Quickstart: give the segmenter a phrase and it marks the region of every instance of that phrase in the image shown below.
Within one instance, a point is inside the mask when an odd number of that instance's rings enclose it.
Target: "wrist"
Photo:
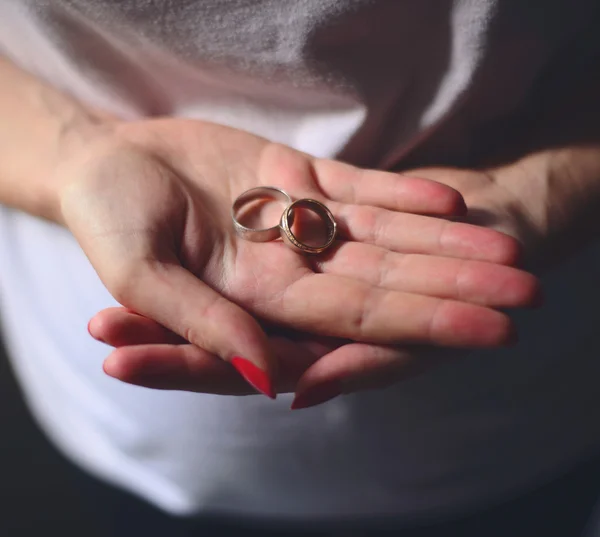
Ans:
[[[84,179],[86,164],[94,161],[107,151],[103,148],[117,145],[115,132],[119,123],[116,119],[81,108],[77,112],[77,116],[63,123],[57,130],[54,138],[55,142],[52,155],[49,160],[50,168],[49,179],[43,192],[41,202],[45,205],[38,208],[37,214],[61,225],[65,225],[62,210],[62,199],[65,189],[74,182]]]
[[[58,170],[62,162],[97,138],[104,136],[115,119],[107,114],[100,113],[85,106],[22,70],[4,58],[0,57],[0,116],[2,120],[0,124],[0,203],[45,219],[61,222],[58,197],[62,177]]]
[[[507,193],[510,199],[509,210],[513,212],[513,219],[519,227],[519,233],[531,262],[537,266],[551,264],[586,244],[599,235],[600,223],[600,145],[589,144],[584,146],[577,146],[548,149],[530,154],[509,165],[490,171],[499,187]]]

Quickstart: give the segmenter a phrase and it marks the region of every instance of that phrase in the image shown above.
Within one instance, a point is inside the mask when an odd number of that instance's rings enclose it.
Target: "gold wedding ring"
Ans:
[[[271,200],[281,202],[285,204],[286,208],[292,203],[292,199],[284,190],[270,186],[263,186],[250,189],[241,194],[234,202],[232,208],[231,213],[235,230],[239,236],[246,240],[256,242],[267,242],[277,239],[280,235],[280,228],[278,224],[268,228],[254,228],[246,227],[238,221],[238,217],[241,210],[247,204],[257,200]]]
[[[332,245],[335,239],[337,231],[337,224],[331,211],[323,204],[317,200],[309,199],[300,199],[288,205],[282,215],[280,223],[280,231],[283,241],[292,249],[300,253],[314,255],[322,253]],[[310,210],[322,219],[326,227],[327,236],[324,243],[316,246],[309,245],[299,240],[294,234],[292,230],[292,226],[294,221],[294,211],[301,208]]]
[[[285,244],[295,251],[304,254],[314,255],[322,253],[332,245],[336,237],[337,229],[337,224],[331,211],[322,203],[316,200],[306,198],[295,201],[282,189],[271,186],[263,186],[250,189],[244,192],[234,201],[231,211],[231,215],[236,233],[243,239],[254,242],[268,242],[281,237]],[[253,228],[243,225],[238,218],[243,208],[248,204],[260,200],[283,202],[285,207],[278,225],[266,228]],[[308,244],[298,239],[292,230],[295,218],[296,209],[306,209],[315,213],[322,221],[326,228],[326,238],[323,244],[315,245]]]

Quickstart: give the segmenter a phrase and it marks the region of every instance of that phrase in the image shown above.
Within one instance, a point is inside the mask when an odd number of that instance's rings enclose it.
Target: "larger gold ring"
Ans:
[[[287,206],[282,215],[280,223],[281,236],[284,242],[294,250],[300,253],[312,255],[320,254],[329,248],[335,240],[337,232],[337,224],[332,213],[325,205],[318,201],[313,199],[299,199]],[[292,226],[294,221],[294,209],[304,208],[312,211],[320,217],[321,217],[326,227],[327,235],[324,243],[316,246],[309,245],[299,240],[294,234],[292,230]]]

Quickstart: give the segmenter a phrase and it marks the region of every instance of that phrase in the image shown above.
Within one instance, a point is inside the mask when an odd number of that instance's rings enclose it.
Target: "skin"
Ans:
[[[571,217],[565,215],[570,204],[562,202],[560,206],[565,224],[557,226],[552,207],[541,193],[556,178],[543,175],[570,167],[580,170],[579,180],[589,179],[589,194],[596,192],[596,165],[600,175],[600,152],[587,144],[583,147],[533,154],[522,160],[508,166],[485,171],[446,169],[441,168],[416,170],[410,174],[442,182],[464,193],[465,198],[474,215],[485,214],[494,227],[519,239],[525,246],[526,262],[540,271],[556,263],[557,259],[586,242],[581,235],[586,232],[588,240],[598,236],[595,228],[581,222],[575,208],[585,206],[573,203]],[[281,365],[279,391],[296,391],[296,402],[301,401],[301,407],[322,403],[339,395],[359,391],[384,388],[463,355],[463,351],[428,346],[376,345],[334,340],[317,340],[298,333],[279,333],[271,337]],[[90,325],[92,333],[116,348],[105,363],[110,374],[127,382],[160,388],[210,392],[217,386],[217,393],[244,394],[252,392],[239,383],[230,370],[217,366],[213,356],[179,338],[154,321],[122,308],[110,308],[95,315]],[[520,184],[534,190],[529,204],[521,211],[515,213],[515,207],[522,207]],[[421,255],[407,254],[403,263],[419,265],[424,259]],[[156,366],[168,366],[168,375],[147,376]],[[540,305],[541,296],[530,297],[529,303]],[[577,242],[567,240],[570,232],[577,238]],[[580,193],[578,182],[571,199]],[[422,265],[418,273],[422,275],[426,270]],[[320,264],[327,265],[331,260],[321,260]]]
[[[322,383],[341,382],[340,392],[379,386],[402,379],[408,370],[440,359],[430,347],[463,348],[495,347],[514,343],[512,322],[499,308],[531,306],[539,302],[539,283],[534,276],[513,267],[519,256],[519,233],[508,234],[459,221],[474,196],[463,183],[472,183],[477,200],[492,199],[502,213],[502,198],[489,185],[505,190],[490,172],[417,170],[404,174],[360,169],[336,161],[317,159],[245,132],[200,121],[164,118],[127,122],[87,108],[2,60],[0,98],[0,202],[65,226],[72,232],[109,291],[128,310],[103,312],[89,324],[92,335],[120,348],[105,363],[105,372],[127,382],[155,387],[235,394],[251,392],[227,361],[241,355],[274,378],[280,391],[308,391]],[[340,225],[340,243],[326,255],[313,260],[297,254],[279,242],[259,244],[241,240],[232,229],[229,212],[234,198],[249,187],[274,184],[287,190],[296,197],[315,197],[329,206]]]
[[[461,193],[470,212],[461,219],[515,238],[523,247],[523,264],[538,274],[564,261],[600,236],[600,74],[597,61],[576,73],[570,73],[559,103],[540,100],[528,110],[520,137],[514,138],[514,145],[505,144],[491,163],[479,163],[478,169],[433,168],[404,171],[404,175],[429,179],[453,188]],[[281,389],[293,391],[304,406],[321,403],[342,393],[381,388],[461,356],[461,352],[430,346],[377,346],[345,341],[319,340],[297,333],[281,333],[276,337],[282,369],[288,376],[280,382]],[[182,389],[206,391],[208,385],[219,385],[220,393],[241,393],[230,370],[213,368],[214,361],[201,350],[188,345],[186,341],[169,339],[171,334],[155,322],[125,310],[110,309],[100,312],[92,321],[93,333],[118,348],[109,356],[107,364],[115,377],[134,383],[151,384],[144,374],[149,364],[169,364],[172,372],[167,379],[159,381],[161,388],[176,388],[181,381],[187,385]],[[405,258],[409,266],[416,257],[410,252]],[[330,261],[323,259],[320,264],[326,266]],[[539,297],[528,302],[539,302]]]

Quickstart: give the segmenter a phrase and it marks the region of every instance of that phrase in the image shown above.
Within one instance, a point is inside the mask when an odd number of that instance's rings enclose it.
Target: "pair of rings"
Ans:
[[[234,201],[231,213],[235,230],[239,236],[246,240],[257,242],[266,242],[274,240],[280,237],[291,248],[300,253],[313,255],[322,253],[332,245],[335,239],[337,231],[337,224],[330,210],[323,204],[317,200],[305,198],[294,201],[284,190],[270,186],[253,188],[244,192]],[[256,228],[246,227],[238,221],[238,216],[245,205],[261,199],[283,202],[285,206],[278,225],[267,228]],[[324,223],[326,230],[326,235],[323,243],[315,245],[310,245],[302,241],[294,234],[292,229],[296,209],[307,209],[315,213]]]

